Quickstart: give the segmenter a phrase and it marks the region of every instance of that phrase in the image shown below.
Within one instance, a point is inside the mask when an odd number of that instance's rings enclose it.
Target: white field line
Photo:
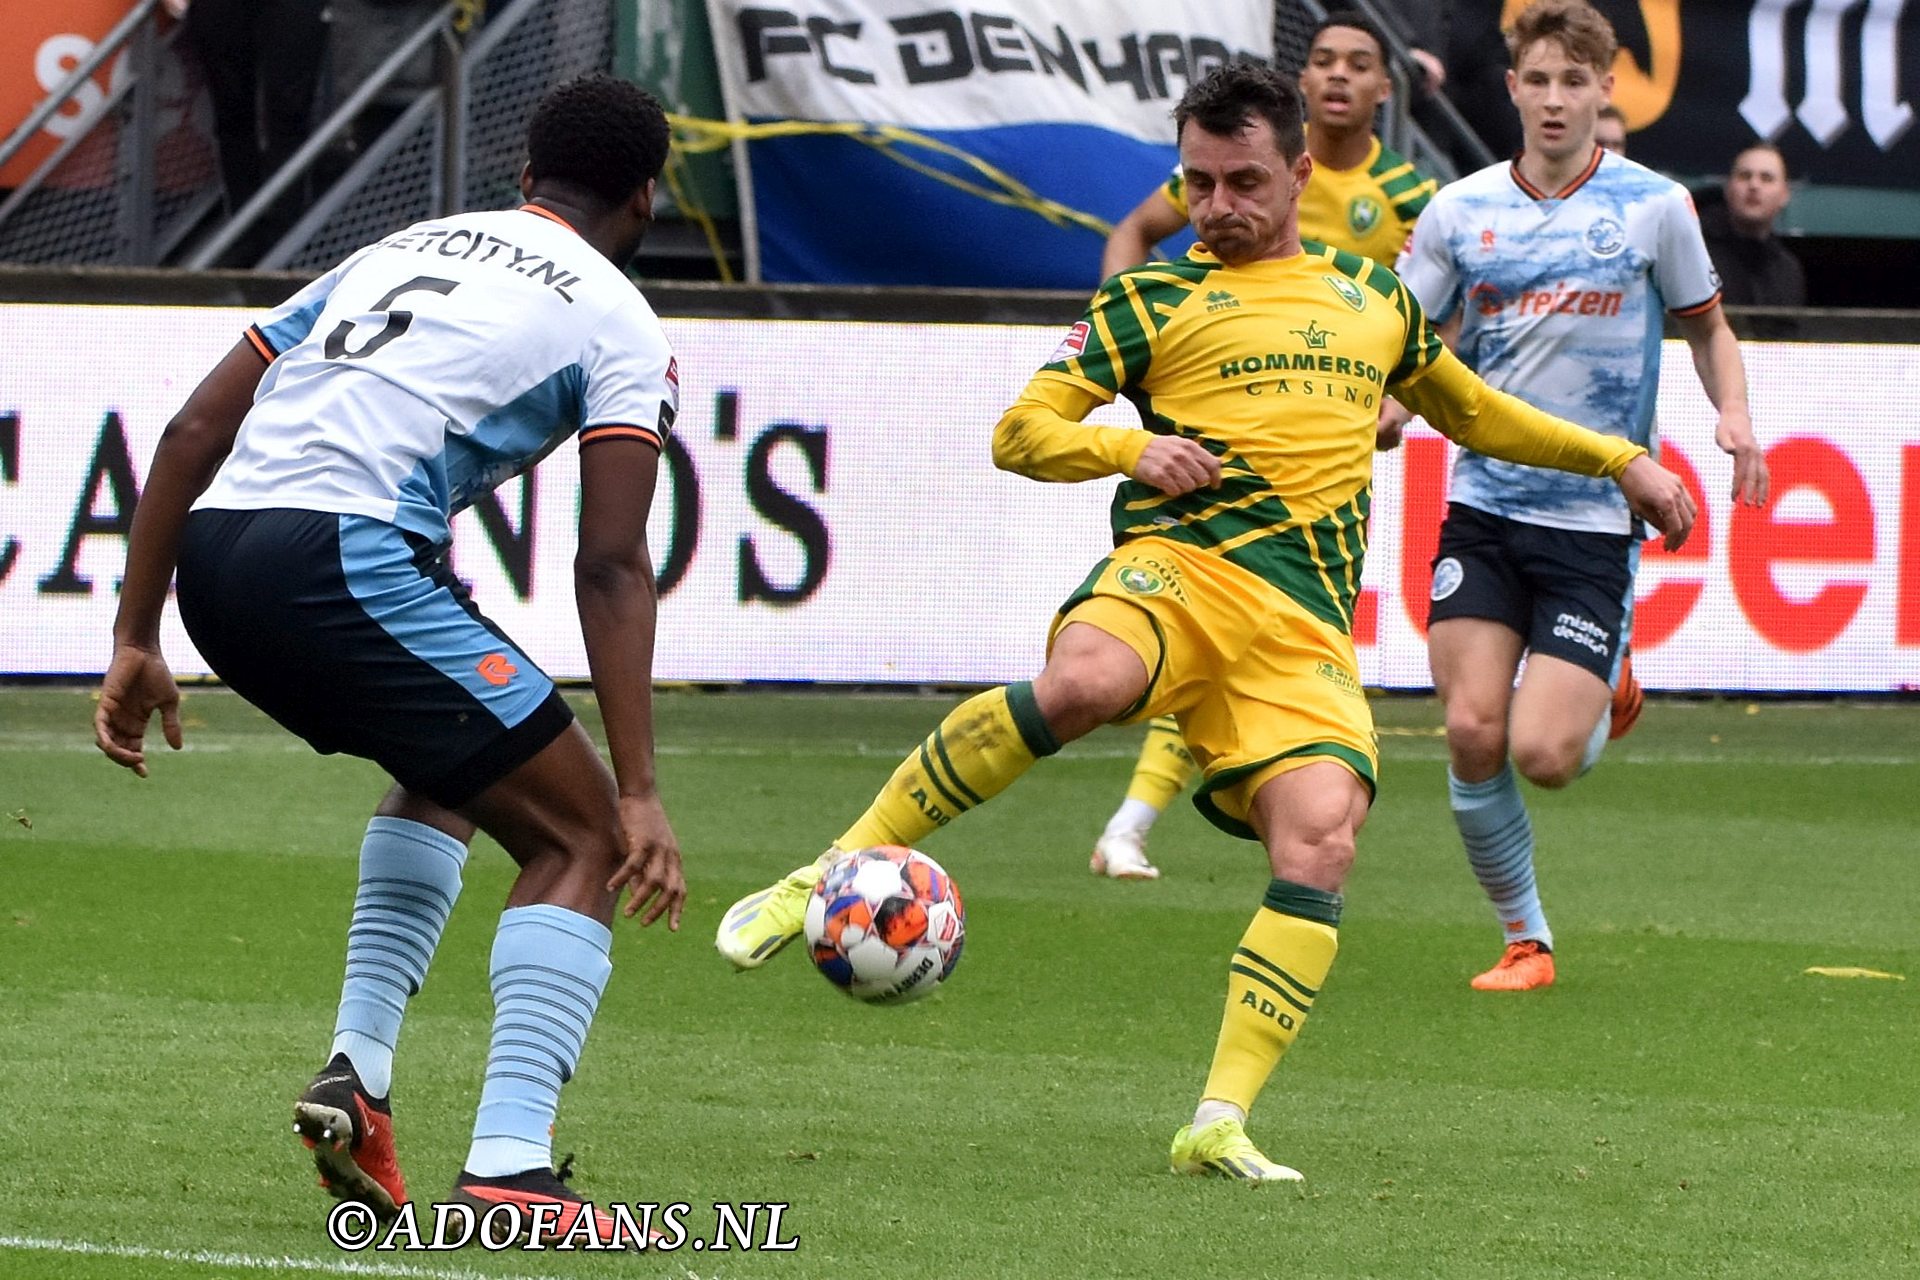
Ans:
[[[329,1275],[414,1278],[418,1280],[512,1280],[516,1279],[462,1268],[438,1268],[391,1262],[261,1255],[208,1250],[181,1250],[132,1245],[104,1244],[81,1240],[0,1235],[0,1249],[167,1262],[274,1272],[315,1273]]]
[[[105,1244],[82,1240],[0,1235],[0,1252],[5,1250],[152,1261],[281,1273],[301,1273],[361,1277],[391,1277],[403,1280],[534,1280],[526,1277],[452,1267],[431,1267],[395,1262],[260,1255],[212,1250],[182,1250],[133,1245]],[[699,1280],[694,1273],[681,1266],[681,1275]]]

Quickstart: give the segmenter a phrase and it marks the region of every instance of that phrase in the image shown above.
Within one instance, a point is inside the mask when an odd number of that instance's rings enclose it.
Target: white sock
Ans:
[[[1161,811],[1143,801],[1128,796],[1110,819],[1103,834],[1103,838],[1127,834],[1136,834],[1144,838],[1161,815]]]
[[[1246,1116],[1246,1112],[1233,1103],[1214,1099],[1203,1099],[1197,1106],[1191,1126],[1197,1130],[1222,1118],[1232,1118],[1244,1123]]]

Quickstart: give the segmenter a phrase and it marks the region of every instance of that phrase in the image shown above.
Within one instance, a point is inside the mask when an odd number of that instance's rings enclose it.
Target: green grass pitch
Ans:
[[[1298,1046],[1276,1074],[1249,1128],[1270,1154],[1307,1172],[1305,1188],[1250,1188],[1168,1174],[1167,1145],[1194,1102],[1217,1029],[1226,960],[1268,879],[1258,850],[1215,833],[1183,802],[1155,835],[1156,885],[1094,880],[1085,853],[1124,781],[1139,733],[1106,730],[1045,763],[1000,799],[925,843],[961,884],[970,911],[967,955],[947,989],[914,1007],[869,1009],[834,993],[795,950],[760,973],[736,975],[710,950],[711,931],[729,901],[818,852],[942,713],[950,699],[671,692],[660,701],[661,777],[693,886],[681,934],[618,925],[615,974],[577,1079],[564,1095],[556,1151],[578,1151],[579,1186],[598,1199],[691,1201],[698,1231],[718,1201],[783,1201],[797,1251],[628,1257],[339,1253],[320,1231],[326,1202],[289,1130],[290,1101],[321,1062],[331,1029],[360,833],[384,782],[365,762],[319,758],[224,692],[188,694],[188,753],[159,753],[147,782],[115,770],[89,746],[84,690],[0,689],[0,1263],[0,1277],[236,1277],[260,1275],[794,1277],[1712,1277],[1860,1280],[1920,1275],[1920,706],[1659,702],[1595,773],[1561,795],[1530,794],[1561,963],[1560,986],[1524,997],[1469,992],[1499,941],[1447,815],[1437,710],[1429,700],[1381,700],[1384,784],[1349,887],[1340,958]],[[483,840],[427,988],[414,1002],[397,1060],[397,1131],[415,1195],[442,1195],[464,1154],[489,1032],[485,958],[511,866]],[[1808,976],[1809,966],[1860,966],[1909,981]]]

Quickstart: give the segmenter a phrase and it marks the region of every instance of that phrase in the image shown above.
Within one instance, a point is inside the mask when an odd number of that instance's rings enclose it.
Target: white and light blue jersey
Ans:
[[[248,330],[248,337],[270,363],[228,458],[195,508],[246,509],[292,508],[371,517],[439,542],[449,536],[448,519],[480,495],[536,463],[568,436],[632,436],[661,446],[677,412],[678,378],[671,351],[656,315],[624,273],[560,219],[531,205],[517,210],[466,214],[417,224],[363,249],[267,314]]]
[[[1489,384],[1570,421],[1652,448],[1664,311],[1685,315],[1703,313],[1719,303],[1719,287],[1690,197],[1682,186],[1630,160],[1599,148],[1581,176],[1553,196],[1532,187],[1510,161],[1490,166],[1443,188],[1426,208],[1398,265],[1398,273],[1437,325],[1458,312],[1462,318],[1457,354]],[[1555,528],[1623,533],[1634,527],[1623,497],[1614,482],[1496,460],[1463,449],[1455,463],[1449,499],[1496,515]]]

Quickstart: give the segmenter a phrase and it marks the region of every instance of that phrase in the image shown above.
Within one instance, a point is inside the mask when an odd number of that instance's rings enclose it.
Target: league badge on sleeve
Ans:
[[[1079,357],[1084,351],[1090,332],[1090,325],[1085,320],[1074,323],[1052,355],[1046,363],[1055,364]]]

